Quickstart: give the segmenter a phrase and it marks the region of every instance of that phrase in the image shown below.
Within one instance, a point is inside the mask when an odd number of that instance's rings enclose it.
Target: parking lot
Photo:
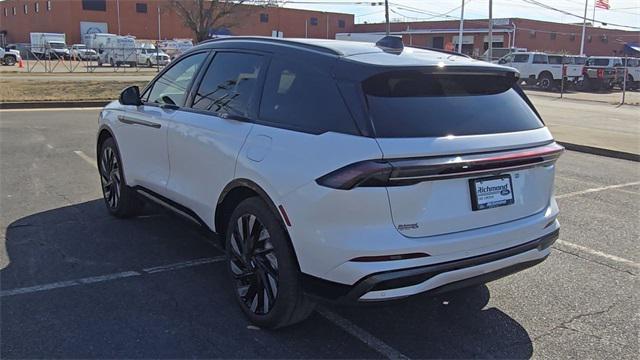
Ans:
[[[275,332],[251,327],[233,300],[225,281],[221,252],[216,237],[163,210],[148,207],[143,216],[122,221],[109,216],[102,201],[95,161],[95,137],[98,109],[0,111],[0,182],[2,239],[0,245],[1,358],[355,358],[591,358],[634,359],[639,352],[640,306],[640,253],[638,249],[640,204],[640,163],[567,151],[557,165],[556,193],[561,210],[561,235],[548,260],[536,267],[489,284],[433,297],[420,296],[389,304],[347,308],[323,303],[307,322]]]

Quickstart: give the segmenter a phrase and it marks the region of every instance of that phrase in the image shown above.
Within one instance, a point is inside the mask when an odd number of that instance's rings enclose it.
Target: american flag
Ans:
[[[595,7],[603,9],[605,9],[609,10],[610,8],[609,0],[596,0],[595,5]]]

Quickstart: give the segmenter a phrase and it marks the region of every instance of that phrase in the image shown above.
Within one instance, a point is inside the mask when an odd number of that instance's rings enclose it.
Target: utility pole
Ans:
[[[492,0],[489,0],[489,19],[488,40],[488,59],[486,59],[490,62],[492,61],[493,41],[493,29],[492,8]]]
[[[588,0],[585,0],[585,7],[583,20],[582,35],[580,50],[580,55],[584,55],[585,34],[586,32],[586,24],[588,5]]]
[[[385,0],[385,11],[386,29],[386,36],[389,36],[390,34],[390,30],[389,11],[389,7],[388,0]]]
[[[120,15],[120,11],[119,0],[116,0],[117,19],[118,35],[121,35],[121,30]]]
[[[458,53],[462,53],[462,43],[464,24],[464,10],[465,0],[462,0],[459,29],[458,44]]]

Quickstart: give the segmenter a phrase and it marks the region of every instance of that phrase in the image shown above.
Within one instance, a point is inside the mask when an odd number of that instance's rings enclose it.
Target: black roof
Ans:
[[[372,65],[387,66],[446,66],[450,65],[469,66],[476,66],[505,69],[504,67],[476,60],[452,53],[405,46],[403,50],[399,53],[388,52],[378,47],[373,43],[339,40],[321,39],[278,38],[250,36],[231,36],[222,37],[206,41],[200,44],[198,48],[204,47],[213,48],[221,46],[228,47],[237,47],[259,50],[270,49],[274,51],[287,48],[316,53],[328,56]]]

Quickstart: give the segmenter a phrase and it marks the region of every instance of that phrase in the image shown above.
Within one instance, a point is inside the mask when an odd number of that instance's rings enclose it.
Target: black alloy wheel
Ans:
[[[232,232],[230,242],[230,266],[235,282],[236,291],[244,306],[253,313],[259,315],[268,314],[275,304],[277,298],[279,281],[278,268],[278,262],[274,252],[274,247],[271,241],[269,232],[259,219],[254,214],[244,214],[237,220]]]

